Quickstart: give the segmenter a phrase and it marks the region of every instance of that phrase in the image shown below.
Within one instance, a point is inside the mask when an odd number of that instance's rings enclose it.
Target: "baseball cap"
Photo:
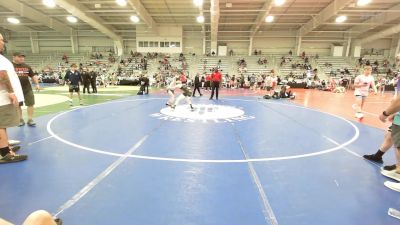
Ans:
[[[21,56],[25,57],[25,54],[21,52],[15,52],[14,51],[13,56]]]

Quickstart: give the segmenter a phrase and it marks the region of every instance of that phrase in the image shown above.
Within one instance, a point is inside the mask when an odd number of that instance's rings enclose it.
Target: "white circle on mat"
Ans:
[[[137,99],[129,100],[113,101],[92,105],[60,113],[52,118],[47,124],[47,131],[52,137],[63,143],[82,150],[117,157],[126,157],[149,160],[178,162],[191,163],[241,163],[258,162],[275,161],[306,158],[316,156],[338,151],[354,142],[359,138],[360,132],[358,128],[350,121],[340,116],[325,112],[292,104],[286,104],[278,102],[263,102],[267,104],[280,105],[286,107],[300,108],[301,109],[312,111],[331,116],[332,117],[343,121],[352,127],[354,134],[350,139],[343,143],[338,143],[331,138],[325,136],[321,136],[336,145],[336,147],[325,149],[310,153],[294,155],[275,157],[256,158],[246,159],[198,159],[176,158],[163,157],[140,155],[133,154],[129,155],[116,153],[110,151],[97,149],[81,145],[67,140],[57,135],[52,129],[52,123],[57,119],[64,115],[77,110],[93,107],[111,104],[119,103],[154,100],[165,100],[165,98],[151,98],[147,99]],[[230,98],[226,101],[260,102],[259,100],[241,99]]]

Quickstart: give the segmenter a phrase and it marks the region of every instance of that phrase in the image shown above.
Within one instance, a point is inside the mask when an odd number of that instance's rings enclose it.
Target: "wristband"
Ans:
[[[389,116],[391,116],[387,114],[386,111],[383,111],[382,114],[387,117]]]

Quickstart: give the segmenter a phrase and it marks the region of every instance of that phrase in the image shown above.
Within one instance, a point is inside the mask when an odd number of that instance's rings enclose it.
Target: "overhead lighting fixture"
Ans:
[[[116,0],[116,3],[120,6],[126,6],[127,5],[127,1],[125,0]]]
[[[138,23],[140,20],[138,16],[134,15],[133,14],[130,18],[131,21],[135,23]]]
[[[66,20],[67,18],[67,22],[68,21],[71,23],[77,23],[78,21],[78,19],[76,17],[72,16],[67,16]]]
[[[6,19],[8,20],[7,21],[12,24],[19,24],[20,22],[20,20],[16,18],[10,17]]]
[[[46,6],[50,8],[52,8],[56,7],[56,5],[55,0],[42,0],[42,3]]]
[[[97,9],[102,7],[100,3],[96,3],[96,4],[93,6]]]
[[[233,6],[232,3],[226,3],[226,7],[229,8],[231,8]]]
[[[203,0],[193,0],[194,5],[198,6],[202,6],[203,4]]]
[[[335,21],[337,22],[335,23],[342,23],[346,21],[347,20],[347,16],[343,15],[339,16],[338,16]]]
[[[357,2],[357,6],[364,6],[369,4],[369,2],[370,4],[372,0],[358,0]]]
[[[266,17],[265,20],[265,21],[269,23],[273,22],[274,18],[274,16],[270,15]]]
[[[285,2],[285,0],[275,0],[274,2],[276,6],[282,6]]]
[[[196,19],[198,23],[204,23],[205,19],[204,16],[201,15],[196,18]]]

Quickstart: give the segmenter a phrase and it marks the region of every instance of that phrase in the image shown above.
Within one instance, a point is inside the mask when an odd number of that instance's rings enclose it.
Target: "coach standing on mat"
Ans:
[[[90,80],[90,74],[85,66],[82,70],[81,77],[82,75],[83,84],[84,88],[83,86],[83,91],[84,95],[87,89],[88,94],[92,93],[90,91],[90,87],[89,89],[91,81]]]
[[[7,128],[14,127],[18,125],[19,120],[18,107],[18,103],[24,100],[21,86],[14,68],[11,62],[2,55],[0,54],[0,121],[0,163],[8,163],[22,161],[27,159],[27,155],[17,155],[11,151],[8,141]],[[4,40],[2,34],[0,34],[0,52],[1,54],[4,50]]]
[[[196,89],[201,97],[202,95],[200,91],[201,84],[200,80],[199,73],[197,73],[194,80],[194,88],[192,96],[195,97],[195,95]]]
[[[216,95],[216,100],[218,100],[218,94],[220,83],[222,78],[222,74],[217,70],[219,69],[215,69],[211,76],[212,88],[211,97],[210,95],[210,100],[212,100],[214,95],[214,90]]]
[[[13,65],[18,76],[21,84],[25,101],[19,103],[19,111],[20,119],[19,126],[24,126],[25,122],[23,119],[22,110],[22,106],[24,102],[27,107],[28,119],[27,124],[30,126],[36,126],[36,124],[33,120],[34,107],[35,103],[35,99],[31,84],[29,76],[36,85],[36,90],[40,90],[38,78],[33,72],[30,66],[25,63],[25,54],[18,52],[13,53]]]
[[[90,82],[92,89],[92,93],[97,93],[96,78],[97,80],[97,72],[94,71],[93,68],[90,68],[89,72],[90,76]]]

